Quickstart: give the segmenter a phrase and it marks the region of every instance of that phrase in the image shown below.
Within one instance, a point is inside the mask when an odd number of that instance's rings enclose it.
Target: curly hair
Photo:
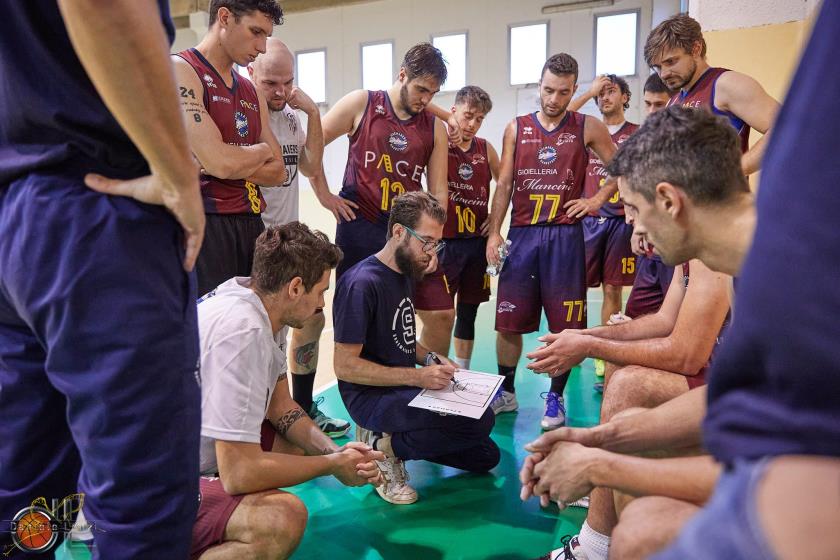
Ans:
[[[492,108],[492,102],[488,93],[480,87],[469,85],[460,89],[456,95],[454,105],[466,104],[468,107],[472,107],[485,114],[489,113]]]
[[[297,276],[301,278],[304,288],[308,293],[320,281],[325,271],[335,268],[343,257],[342,250],[329,241],[328,237],[323,232],[310,230],[308,226],[299,222],[292,222],[281,226],[273,226],[266,229],[256,240],[254,257],[251,274],[252,284],[257,291],[268,294],[275,293]]]

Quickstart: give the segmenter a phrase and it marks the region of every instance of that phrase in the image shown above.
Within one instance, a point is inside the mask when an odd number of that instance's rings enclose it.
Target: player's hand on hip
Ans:
[[[582,218],[599,209],[600,205],[595,202],[591,199],[582,198],[580,199],[570,200],[564,204],[564,207],[568,216],[575,219]]]
[[[594,487],[588,474],[592,472],[592,467],[599,461],[603,451],[586,447],[577,443],[561,442],[555,445],[547,456],[534,467],[534,475],[537,479],[536,483],[533,488],[533,493],[541,497],[541,502],[546,495],[563,509],[566,503],[579,499],[589,494]]]
[[[490,217],[489,213],[487,217],[483,222],[480,227],[480,234],[484,237],[489,237]]]
[[[317,105],[305,91],[295,86],[291,90],[291,92],[286,102],[294,109],[299,109],[308,115],[306,116],[312,116],[319,113]]]
[[[358,209],[358,205],[352,201],[348,200],[336,195],[329,193],[323,199],[319,198],[321,205],[332,213],[339,224],[344,221],[348,222],[357,219],[354,210]]]
[[[443,389],[451,384],[454,376],[455,368],[449,364],[443,364],[439,365],[432,365],[417,369],[418,377],[418,386],[425,389],[438,390]]]
[[[499,248],[504,244],[504,240],[500,234],[491,233],[488,238],[486,245],[486,259],[489,265],[499,265]]]
[[[632,318],[620,312],[612,314],[606,324],[612,326],[628,322],[632,320]]]
[[[185,236],[185,255],[183,263],[184,269],[188,271],[193,269],[203,241],[205,222],[205,215],[200,193],[198,177],[198,167],[196,166],[193,173],[189,174],[182,184],[174,185],[153,171],[151,175],[128,180],[111,179],[95,173],[87,174],[84,179],[87,186],[94,190],[104,194],[128,197],[147,204],[165,206],[175,217],[183,229]]]

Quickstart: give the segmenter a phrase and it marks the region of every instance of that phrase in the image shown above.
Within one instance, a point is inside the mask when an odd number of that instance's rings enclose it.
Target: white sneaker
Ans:
[[[589,509],[590,505],[590,496],[585,496],[575,501],[566,504],[567,507],[578,507],[582,508]]]
[[[94,538],[91,530],[91,526],[85,517],[82,511],[80,510],[68,537],[72,541],[78,541],[83,542],[92,541]]]
[[[566,418],[566,412],[562,396],[557,393],[550,391],[542,394],[546,402],[544,415],[541,421],[541,428],[545,431],[553,430],[558,428],[564,426]]]
[[[405,505],[415,503],[418,499],[418,495],[415,489],[407,484],[409,477],[404,461],[395,457],[386,457],[385,461],[376,461],[385,481],[381,486],[375,488],[381,498],[390,503],[397,505]],[[372,431],[357,425],[356,432],[357,440],[375,448],[375,441],[380,438]]]
[[[510,412],[518,410],[518,401],[515,393],[506,391],[500,387],[490,405],[495,415],[505,412]]]
[[[563,547],[554,550],[538,559],[540,560],[588,560],[588,559],[579,542],[577,535],[571,538],[567,535],[562,538]]]

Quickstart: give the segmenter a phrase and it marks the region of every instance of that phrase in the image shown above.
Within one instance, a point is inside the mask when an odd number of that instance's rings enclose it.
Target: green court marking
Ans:
[[[412,484],[421,496],[416,505],[396,506],[386,503],[370,487],[346,488],[329,476],[289,489],[305,502],[309,511],[309,525],[294,559],[369,560],[414,560],[521,559],[535,558],[558,546],[562,536],[577,534],[587,510],[572,507],[560,513],[556,507],[541,509],[536,499],[523,503],[519,499],[518,473],[525,456],[523,446],[541,434],[539,424],[545,405],[539,394],[548,390],[549,380],[524,369],[527,361],[524,356],[519,365],[516,387],[520,410],[497,416],[493,437],[502,450],[501,463],[488,475],[475,475],[421,461],[411,461],[408,466]],[[569,426],[588,426],[597,424],[601,397],[591,389],[595,379],[591,359],[573,371],[565,392]],[[471,368],[479,371],[496,372],[494,300],[480,307],[476,326],[477,336]],[[334,385],[322,393],[326,398],[321,408],[328,415],[349,418]],[[71,548],[64,544],[55,557],[59,560],[89,560],[90,554],[76,545]],[[588,312],[590,325],[599,323],[600,311],[600,291],[590,293]],[[524,336],[524,354],[541,344],[535,339],[548,328],[544,318],[539,332]]]

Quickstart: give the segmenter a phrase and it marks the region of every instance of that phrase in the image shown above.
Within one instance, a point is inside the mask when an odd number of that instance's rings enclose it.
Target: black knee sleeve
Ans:
[[[456,320],[454,330],[454,337],[464,340],[474,340],[475,334],[475,322],[478,308],[478,304],[468,304],[458,302],[456,310]]]

